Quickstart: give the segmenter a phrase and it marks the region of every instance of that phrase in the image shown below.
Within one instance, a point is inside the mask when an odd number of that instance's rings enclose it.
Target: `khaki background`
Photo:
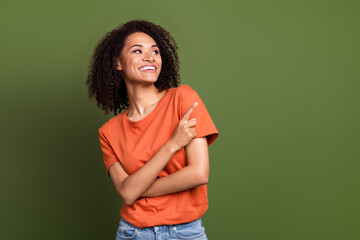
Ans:
[[[106,175],[98,140],[98,128],[113,115],[106,116],[87,97],[85,82],[89,60],[96,44],[104,34],[120,24],[132,19],[143,18],[159,24],[172,33],[178,43],[181,65],[182,84],[188,84],[199,93],[220,133],[219,137],[210,148],[211,175],[209,185],[209,209],[202,219],[209,239],[285,240],[316,239],[360,239],[359,228],[359,44],[359,1],[288,1],[282,0],[224,1],[114,1],[47,1],[35,0],[30,1],[2,1],[0,13],[1,36],[0,53],[1,164],[0,171],[0,239],[114,239],[120,217],[118,213],[121,203],[110,179]]]

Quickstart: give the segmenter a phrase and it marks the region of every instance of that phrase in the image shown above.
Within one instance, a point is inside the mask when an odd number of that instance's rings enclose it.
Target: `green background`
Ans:
[[[360,5],[358,1],[322,1],[318,0],[292,1],[279,0],[239,1],[144,1],[48,1],[2,1],[0,13],[1,36],[0,53],[1,79],[0,92],[1,98],[0,239],[114,239],[120,218],[118,211],[122,203],[106,173],[98,140],[98,128],[113,115],[104,115],[94,102],[88,101],[85,81],[90,57],[96,44],[103,35],[125,21],[142,18],[155,22],[169,31],[178,42],[181,65],[182,84],[189,84],[202,98],[220,133],[218,139],[209,147],[211,171],[209,185],[209,209],[202,219],[209,239],[285,240],[310,239],[359,239],[359,116],[359,41]]]

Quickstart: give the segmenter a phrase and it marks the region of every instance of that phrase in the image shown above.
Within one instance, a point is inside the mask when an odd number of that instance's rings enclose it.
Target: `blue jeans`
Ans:
[[[162,225],[151,227],[139,228],[129,223],[123,219],[121,219],[119,225],[116,236],[116,240],[133,239],[140,240],[138,239],[147,240],[170,240],[175,239],[198,240],[207,240],[205,229],[202,225],[201,217],[200,218],[191,222],[173,225]]]

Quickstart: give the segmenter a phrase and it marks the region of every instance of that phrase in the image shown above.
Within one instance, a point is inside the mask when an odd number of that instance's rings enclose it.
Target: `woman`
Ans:
[[[123,202],[120,212],[121,218],[115,239],[207,239],[200,218],[208,209],[207,186],[209,170],[208,146],[217,138],[218,132],[198,94],[188,85],[179,86],[179,66],[176,43],[169,33],[161,27],[147,21],[133,20],[109,32],[99,43],[91,61],[87,82],[90,98],[96,98],[97,104],[106,114],[113,110],[115,115],[99,129],[99,138],[106,170]]]

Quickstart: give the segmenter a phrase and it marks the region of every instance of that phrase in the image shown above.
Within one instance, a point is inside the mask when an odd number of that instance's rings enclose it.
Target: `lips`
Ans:
[[[142,71],[155,71],[156,69],[157,68],[153,65],[147,65],[140,67],[139,70]]]

